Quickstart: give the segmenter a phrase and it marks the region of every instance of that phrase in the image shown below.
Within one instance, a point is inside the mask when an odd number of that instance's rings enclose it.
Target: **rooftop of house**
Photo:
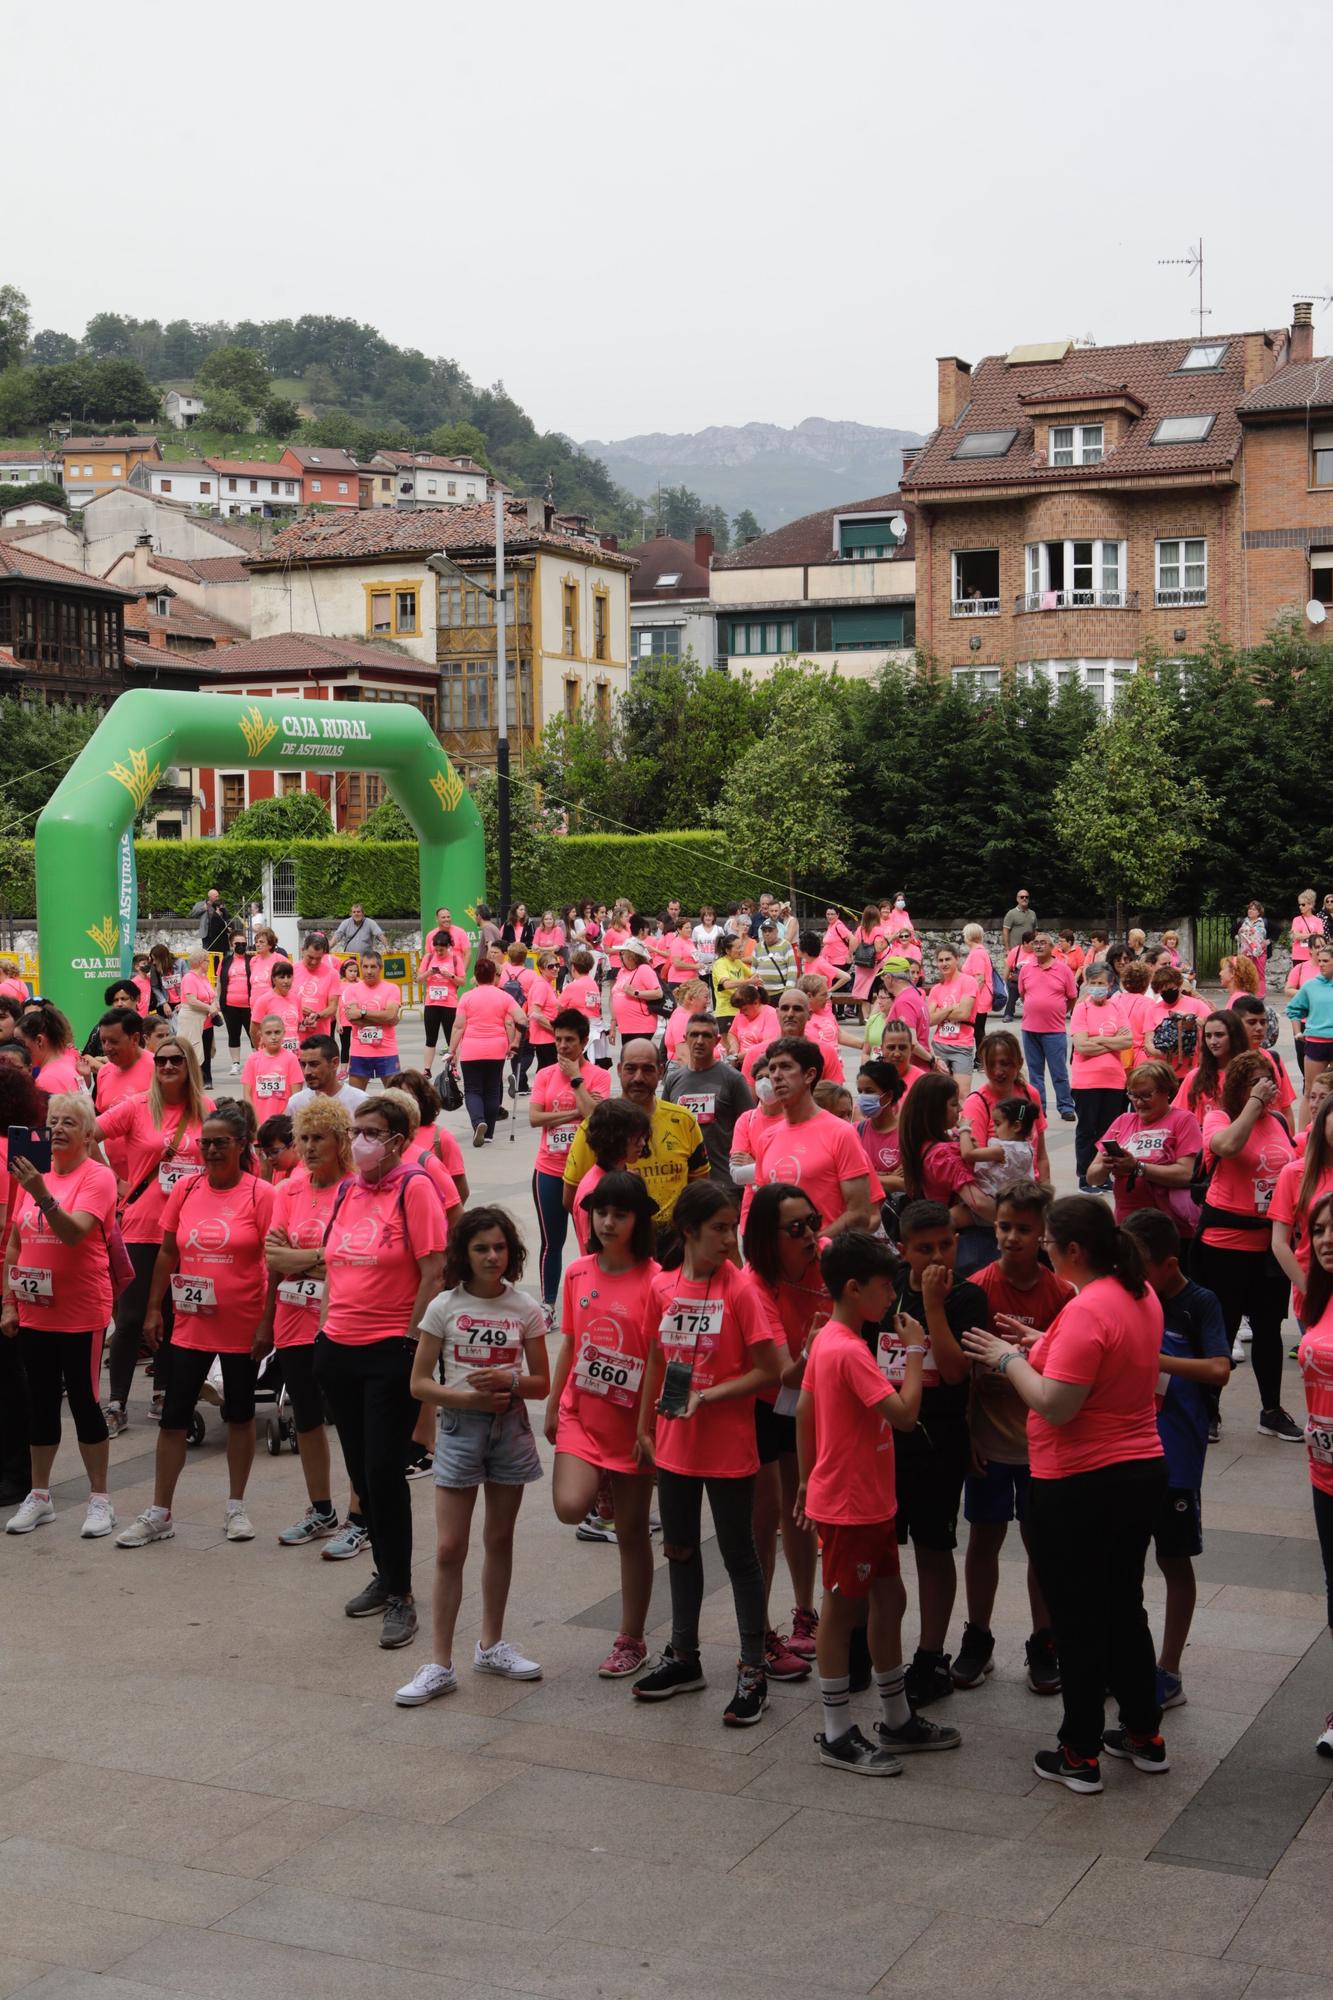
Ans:
[[[382,449],[375,454],[375,460],[384,460],[395,466],[405,468],[409,467],[475,476],[485,476],[484,468],[468,457],[447,457],[427,452]]]
[[[1239,406],[1242,419],[1251,415],[1303,412],[1310,408],[1326,410],[1333,406],[1333,357],[1316,357],[1307,361],[1291,363],[1249,393]]]
[[[142,451],[161,457],[160,447],[156,437],[148,434],[132,434],[134,435],[65,439],[59,449],[65,454],[117,451],[121,452]]]
[[[350,669],[408,674],[433,687],[437,669],[391,647],[363,641],[324,637],[307,633],[286,633],[245,641],[217,656],[217,671],[229,679],[238,680],[293,673],[310,675]]]
[[[33,463],[49,459],[53,460],[59,456],[59,450],[48,451],[39,445],[24,449],[8,449],[0,450],[0,463]]]
[[[837,561],[836,524],[840,517],[859,514],[893,514],[902,508],[902,496],[896,492],[868,499],[851,501],[792,521],[714,560],[714,570],[800,566]],[[914,552],[913,519],[910,510],[906,511],[907,535],[889,560],[910,560]]]
[[[234,460],[214,457],[208,460],[208,465],[216,472],[230,476],[237,476],[293,479],[292,465],[283,465],[275,461],[256,461]]]
[[[314,471],[323,470],[355,474],[358,469],[356,461],[342,448],[330,447],[287,445],[286,454],[304,468]]]
[[[426,557],[446,553],[474,557],[495,551],[494,505],[478,505],[402,512],[387,509],[308,514],[280,531],[251,567],[280,567],[289,562],[352,562],[404,556]],[[514,554],[536,549],[552,549],[627,571],[634,568],[634,559],[552,525],[535,526],[525,501],[505,506],[505,548]]]
[[[138,593],[112,585],[25,547],[21,539],[0,536],[0,581],[23,581],[63,586],[97,594],[109,600],[118,601],[129,607]]]
[[[698,559],[696,542],[667,536],[658,536],[626,551],[638,564],[631,586],[631,597],[636,602],[708,597],[710,588],[708,563]],[[711,537],[706,537],[706,553],[711,554]]]
[[[185,604],[166,585],[163,590],[137,594],[134,602],[125,608],[125,626],[137,632],[161,632],[220,646],[230,645],[243,636],[236,627]],[[149,609],[149,598],[165,595],[175,600],[165,615]]]
[[[140,671],[150,670],[156,677],[174,685],[186,681],[203,679],[213,683],[218,677],[217,662],[226,657],[225,653],[199,649],[186,651],[151,645],[146,640],[127,635],[123,643],[123,653],[127,665]]]
[[[153,464],[152,471],[154,477],[170,477],[178,474],[211,477],[216,469],[212,461],[203,459],[195,460],[163,460],[160,464]]]
[[[190,559],[154,554],[149,559],[150,568],[163,574],[203,584],[224,584],[249,581],[249,572],[241,557],[222,556]]]

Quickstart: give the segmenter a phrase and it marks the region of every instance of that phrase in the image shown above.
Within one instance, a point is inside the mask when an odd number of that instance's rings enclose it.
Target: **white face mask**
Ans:
[[[1103,985],[1091,985],[1086,988],[1086,996],[1091,1003],[1098,1004],[1103,1003],[1109,999],[1109,989]]]
[[[764,1076],[756,1080],[755,1087],[756,1097],[761,1104],[766,1104],[773,1101],[775,1094],[774,1086],[768,1077]]]

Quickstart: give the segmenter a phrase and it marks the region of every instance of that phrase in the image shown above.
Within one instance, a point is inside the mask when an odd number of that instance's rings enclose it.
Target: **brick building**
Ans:
[[[1313,356],[1312,306],[1304,302],[1296,305],[1285,365],[1243,400],[1239,412],[1244,434],[1242,478],[1244,573],[1241,642],[1257,644],[1279,616],[1295,614],[1301,619],[1305,636],[1327,642],[1333,634],[1333,616],[1321,623],[1306,617],[1306,606],[1314,601],[1333,613],[1333,358]]]

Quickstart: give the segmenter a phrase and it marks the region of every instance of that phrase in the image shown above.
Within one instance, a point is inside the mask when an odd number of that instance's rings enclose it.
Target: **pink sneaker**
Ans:
[[[790,1638],[784,1641],[787,1650],[807,1660],[813,1660],[816,1650],[816,1637],[820,1618],[816,1611],[797,1608],[792,1612],[792,1633]]]
[[[769,1679],[779,1681],[796,1681],[806,1679],[811,1671],[811,1661],[791,1650],[786,1640],[771,1630],[765,1638],[765,1670]]]
[[[610,1653],[598,1669],[599,1676],[605,1678],[622,1678],[638,1673],[647,1659],[646,1641],[620,1633],[617,1637]]]

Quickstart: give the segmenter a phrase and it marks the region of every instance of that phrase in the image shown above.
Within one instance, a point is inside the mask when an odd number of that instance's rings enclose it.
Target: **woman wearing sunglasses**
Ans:
[[[153,1052],[153,1081],[145,1095],[124,1099],[98,1118],[96,1141],[120,1140],[127,1163],[125,1179],[120,1188],[122,1231],[135,1276],[116,1301],[109,1365],[109,1401],[105,1412],[110,1436],[118,1436],[127,1426],[128,1399],[143,1330],[151,1277],[162,1238],[162,1219],[168,1197],[180,1180],[202,1173],[201,1133],[204,1118],[214,1105],[202,1088],[197,1056],[192,1046],[169,1036]],[[163,1307],[163,1346],[171,1341],[173,1310],[168,1296]],[[161,1410],[161,1393],[154,1394],[154,1415]]]

